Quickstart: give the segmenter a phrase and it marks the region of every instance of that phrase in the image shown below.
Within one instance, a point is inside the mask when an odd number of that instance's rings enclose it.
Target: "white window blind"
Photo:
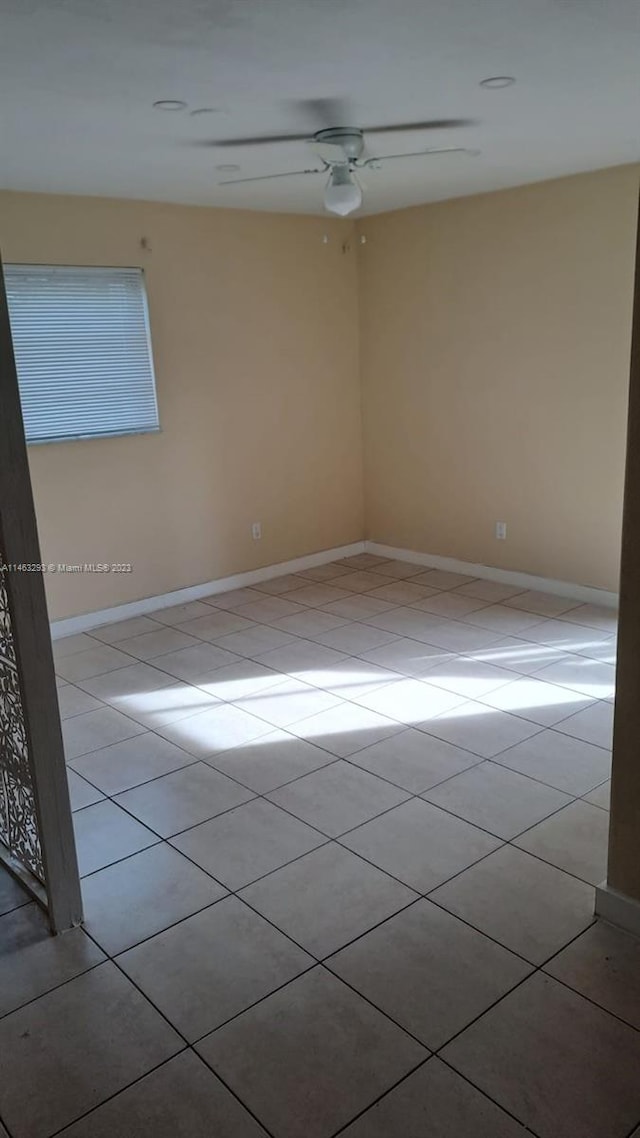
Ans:
[[[141,269],[8,265],[4,268],[10,320],[27,442],[34,443],[117,435],[159,430],[159,424],[144,278]]]

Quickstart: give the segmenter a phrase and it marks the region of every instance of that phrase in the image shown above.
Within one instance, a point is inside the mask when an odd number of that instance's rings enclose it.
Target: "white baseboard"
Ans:
[[[640,901],[611,888],[606,882],[596,888],[595,912],[598,917],[630,933],[635,936],[640,937]]]
[[[52,622],[51,633],[53,639],[91,630],[100,626],[142,615],[164,608],[239,588],[254,585],[271,578],[297,572],[366,551],[377,555],[425,566],[468,575],[536,591],[545,592],[611,608],[617,608],[618,594],[604,590],[463,561],[452,558],[393,547],[370,541],[359,541],[346,546],[322,551],[285,562],[180,589],[102,610]]]
[[[375,542],[365,541],[366,551],[377,555],[409,562],[431,568],[435,568],[520,587],[524,590],[534,590],[575,599],[581,602],[599,605],[615,609],[618,605],[618,594],[597,588],[545,578],[525,573],[467,562],[447,557],[392,547]]]
[[[360,541],[345,546],[322,551],[285,562],[172,591],[162,595],[150,597],[102,610],[51,622],[51,635],[53,640],[70,635],[89,631],[100,626],[147,614],[154,611],[243,587],[247,587],[276,577],[298,572],[363,552],[366,544]]]

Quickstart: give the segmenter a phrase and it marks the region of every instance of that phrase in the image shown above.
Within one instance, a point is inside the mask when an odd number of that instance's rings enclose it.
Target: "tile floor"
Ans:
[[[59,640],[55,653],[87,926],[52,940],[37,909],[7,876],[0,879],[0,1134],[16,1138],[175,1138],[398,1138],[630,1138],[640,1123],[640,943],[593,920],[593,888],[605,875],[616,617],[606,609],[365,555]]]

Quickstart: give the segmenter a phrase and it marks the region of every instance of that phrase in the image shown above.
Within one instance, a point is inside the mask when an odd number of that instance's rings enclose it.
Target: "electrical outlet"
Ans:
[[[505,522],[497,521],[495,527],[495,535],[496,539],[501,540],[506,540],[507,536],[507,523]]]
[[[251,531],[253,540],[260,540],[262,535],[261,530],[261,522],[254,522],[251,527]]]

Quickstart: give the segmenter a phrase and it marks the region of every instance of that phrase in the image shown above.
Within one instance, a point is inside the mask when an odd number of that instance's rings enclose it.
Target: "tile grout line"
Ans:
[[[594,883],[589,882],[568,870],[562,869],[546,859],[528,850],[522,850],[520,846],[515,845],[516,841],[538,826],[559,814],[571,806],[584,800],[579,796],[568,796],[570,800],[553,809],[547,814],[526,826],[520,831],[510,837],[506,837],[488,829],[475,822],[470,822],[469,819],[460,814],[456,814],[454,810],[433,802],[426,798],[424,798],[428,791],[420,793],[417,797],[431,805],[436,807],[451,816],[470,825],[499,840],[503,843],[511,846],[538,859],[571,876],[595,887]],[[432,787],[434,790],[457,777],[457,774]],[[465,774],[466,770],[459,773]],[[585,803],[588,806],[593,804]],[[469,770],[474,770],[472,766]],[[502,768],[508,770],[511,768]],[[539,784],[545,786],[548,784]],[[560,791],[557,793],[566,793]],[[556,789],[550,787],[548,789]]]
[[[69,1122],[49,1133],[42,1138],[56,1138],[56,1136],[64,1132],[66,1128],[76,1124],[90,1116],[102,1107],[122,1093],[135,1086],[149,1075],[161,1069],[177,1057],[184,1054],[190,1049],[186,1046],[154,1066],[148,1071],[138,1077],[119,1090],[108,1096],[97,1104],[75,1117]]]
[[[181,1054],[186,1050],[193,1051],[195,1055],[199,1054],[194,1050],[194,1045],[190,1043],[181,1030],[176,1027],[168,1017],[143,990],[142,990],[134,979],[126,973],[119,963],[116,957],[109,956],[108,961],[114,965],[127,982],[133,986],[144,1001],[150,1005],[156,1012],[169,1026],[184,1043],[186,1045],[174,1054]],[[233,1096],[255,1119],[261,1126],[262,1124],[260,1121],[250,1108],[246,1106],[236,1093],[231,1089],[215,1071],[216,1076],[230,1092]],[[173,1054],[169,1059],[176,1057]],[[123,1090],[127,1089],[126,1087],[120,1089]],[[99,1105],[103,1105],[102,1101]],[[91,936],[91,933],[86,935]],[[74,1122],[78,1120],[75,1118]],[[136,1082],[141,1080],[137,1079]],[[216,905],[218,902],[214,902]],[[201,1058],[203,1057],[199,1056],[197,1057]],[[121,1093],[120,1091],[115,1093]],[[223,900],[224,898],[219,899]],[[149,1072],[144,1073],[148,1074]]]
[[[414,1068],[401,1077],[395,1084],[386,1090],[373,1101],[331,1135],[331,1138],[338,1138],[349,1127],[355,1122],[364,1117],[382,1101],[405,1082],[420,1069],[427,1065],[429,1061],[436,1059],[447,1066],[456,1076],[462,1079],[480,1093],[482,1097],[491,1102],[523,1128],[525,1132],[530,1134],[535,1138],[539,1138],[536,1134],[522,1123],[512,1112],[474,1084],[468,1077],[464,1075],[440,1057],[437,1053],[433,1052]]]
[[[391,1086],[386,1089],[336,1130],[332,1132],[330,1138],[336,1138],[352,1125],[374,1108],[383,1099],[394,1091],[404,1082],[422,1068],[433,1058],[433,1054],[428,1052],[425,1058],[412,1067]]]

